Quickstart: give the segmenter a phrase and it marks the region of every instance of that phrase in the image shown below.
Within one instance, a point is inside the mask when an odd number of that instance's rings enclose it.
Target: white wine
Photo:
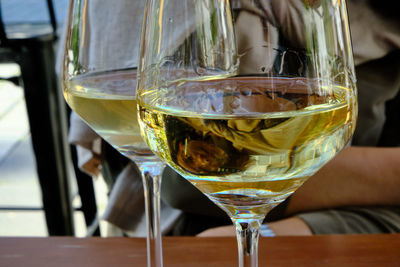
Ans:
[[[309,84],[305,85],[304,80],[299,86],[294,79],[279,79],[280,87],[260,89],[261,80],[236,78],[241,89],[246,88],[246,93],[224,93],[211,96],[213,104],[208,104],[209,110],[203,112],[207,104],[197,105],[203,109],[197,113],[192,109],[188,112],[178,108],[178,103],[172,108],[154,107],[140,102],[139,121],[148,142],[153,151],[231,215],[247,213],[238,211],[243,208],[255,214],[265,214],[257,209],[269,209],[278,204],[291,194],[322,166],[342,149],[349,140],[354,130],[356,115],[355,110],[356,102],[351,90],[342,87],[320,88],[310,93]],[[187,86],[187,91],[203,90],[209,86],[226,87],[226,79],[210,83],[206,81],[191,82]],[[176,99],[183,102],[198,101],[198,97],[189,95],[183,99]],[[271,80],[264,78],[264,84],[271,84]],[[231,80],[229,86],[236,82]],[[256,81],[258,86],[252,86]]]
[[[93,75],[85,76],[72,80],[65,86],[64,95],[67,102],[74,111],[92,128],[105,140],[127,157],[133,157],[136,155],[153,155],[141,136],[137,118],[136,85],[136,72],[132,70],[126,70],[126,71],[98,73]]]

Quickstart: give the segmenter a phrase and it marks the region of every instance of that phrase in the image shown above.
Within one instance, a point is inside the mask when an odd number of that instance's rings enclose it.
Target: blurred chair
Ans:
[[[62,97],[55,71],[55,58],[54,47],[57,41],[57,23],[52,0],[46,0],[49,13],[50,22],[46,24],[21,24],[5,25],[2,18],[2,12],[8,12],[0,9],[0,63],[14,62],[20,65],[21,77],[10,77],[9,80],[23,87],[24,91],[34,153],[35,154],[37,171],[42,194],[43,206],[49,235],[74,235],[73,210],[69,183],[72,178],[76,179],[82,206],[76,209],[83,211],[88,228],[93,235],[99,235],[99,230],[97,226],[97,211],[92,178],[83,173],[77,168],[76,151],[72,149],[72,153],[67,141],[68,117],[69,112]],[[0,207],[0,210],[32,210],[32,208],[16,207]],[[95,224],[94,230],[90,225]]]

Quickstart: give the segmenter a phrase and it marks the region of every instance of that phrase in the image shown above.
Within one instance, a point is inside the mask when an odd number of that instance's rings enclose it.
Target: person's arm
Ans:
[[[289,218],[270,223],[269,226],[276,235],[311,235],[312,233],[310,229],[304,221],[293,215],[303,212],[348,206],[368,206],[391,205],[400,205],[400,148],[349,147],[347,147],[332,160],[327,164],[292,195],[290,202],[285,213]],[[210,236],[233,236],[235,232],[233,226],[224,226],[207,230],[198,235],[203,237]]]
[[[291,215],[302,212],[346,206],[391,205],[400,205],[400,148],[351,147],[348,147],[318,172],[293,194],[286,211],[286,215]]]

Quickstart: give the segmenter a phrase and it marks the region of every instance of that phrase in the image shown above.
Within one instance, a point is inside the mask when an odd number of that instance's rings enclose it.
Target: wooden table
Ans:
[[[387,235],[350,235],[346,236],[338,235],[303,237],[283,237],[261,238],[259,245],[259,266],[340,266],[384,266],[400,266],[400,233]],[[59,267],[74,266],[97,267],[146,266],[145,245],[145,240],[136,238],[91,238],[81,239],[66,237],[53,237],[49,238],[0,238],[0,267],[18,266]],[[208,267],[217,266],[237,266],[237,253],[236,240],[232,238],[167,237],[163,239],[165,266],[204,266]]]

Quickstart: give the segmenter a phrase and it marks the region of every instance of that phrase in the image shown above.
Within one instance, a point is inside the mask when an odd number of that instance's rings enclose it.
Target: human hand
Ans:
[[[229,226],[224,226],[212,228],[206,230],[197,235],[199,237],[233,237],[237,234],[235,234],[235,229],[233,225],[227,225]]]
[[[270,223],[268,223],[269,228],[272,230],[275,235],[280,236],[278,235],[287,236],[307,236],[312,235],[312,232],[308,225],[301,219],[297,217],[291,217],[285,219]],[[199,237],[232,237],[236,235],[234,226],[228,225],[229,226],[224,226],[212,228],[204,231],[197,235]]]

